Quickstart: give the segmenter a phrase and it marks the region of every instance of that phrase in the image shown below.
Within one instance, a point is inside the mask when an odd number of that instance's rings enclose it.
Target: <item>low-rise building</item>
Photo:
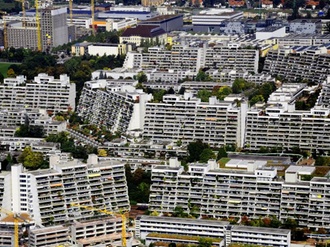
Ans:
[[[151,25],[158,26],[167,32],[176,31],[182,30],[183,24],[183,15],[181,14],[179,15],[163,15],[157,16],[147,20],[143,21],[140,25]]]
[[[137,25],[139,26],[128,28],[126,29],[120,37],[120,43],[133,43],[139,46],[144,43],[165,44],[167,43],[167,35],[166,33],[161,27],[153,25]]]
[[[301,34],[312,34],[321,33],[322,31],[322,24],[320,19],[297,19],[292,21],[291,21],[289,25],[289,31],[294,33]]]
[[[109,56],[114,56],[123,55],[132,50],[132,45],[130,44],[121,44],[101,43],[96,43],[82,42],[84,43],[79,43],[72,45],[71,50],[72,54],[76,55],[77,56],[82,56],[86,54],[88,54],[94,56],[104,56],[102,55]]]
[[[236,12],[232,10],[234,9],[209,9],[207,10],[203,10],[201,11],[197,14],[192,16],[192,20],[193,30],[194,32],[215,33],[220,33],[220,28],[223,21],[234,20],[238,20],[242,18],[244,13],[240,12]]]
[[[117,19],[106,19],[106,31],[117,31],[137,25],[137,19],[135,18],[119,18]]]
[[[185,240],[186,242],[194,244],[201,238],[205,238],[212,239],[214,241],[218,240],[218,246],[228,246],[232,243],[251,244],[263,244],[263,246],[290,247],[291,235],[290,230],[284,229],[263,228],[231,225],[228,221],[213,221],[202,219],[193,219],[170,217],[144,216],[139,216],[136,221],[136,237],[146,240],[148,244],[156,242],[168,242],[170,241],[180,243]]]

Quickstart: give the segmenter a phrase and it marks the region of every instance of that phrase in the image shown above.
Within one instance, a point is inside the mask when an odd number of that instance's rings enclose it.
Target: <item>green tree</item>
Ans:
[[[202,69],[200,69],[195,79],[197,81],[210,81],[213,79],[205,73]]]
[[[258,102],[264,102],[264,97],[261,95],[255,95],[250,101],[250,106],[252,106],[256,104]]]
[[[202,153],[204,149],[209,148],[208,144],[201,142],[203,141],[197,140],[199,141],[189,143],[187,148],[189,153],[189,155],[187,159],[188,162],[193,162],[198,161],[200,160],[200,156]]]
[[[24,167],[31,170],[35,170],[39,168],[45,163],[42,153],[38,152],[33,152],[31,147],[27,146],[22,153],[18,158],[18,161],[23,164]]]
[[[197,97],[201,99],[202,102],[207,102],[209,101],[209,97],[213,96],[212,95],[211,91],[203,89],[201,90],[199,90],[197,94]]]
[[[200,155],[199,161],[203,163],[205,163],[209,160],[211,159],[215,159],[216,157],[215,153],[211,150],[213,149],[208,148],[205,148]]]
[[[226,151],[226,148],[224,146],[220,147],[220,148],[217,155],[217,160],[220,160],[222,158],[228,157],[228,155]]]
[[[232,89],[233,93],[237,94],[242,92],[245,89],[246,85],[246,81],[242,78],[237,78],[236,80],[235,78],[234,84],[233,82]]]
[[[212,245],[212,240],[210,239],[205,238],[201,238],[198,240],[198,244],[197,247],[211,247]]]
[[[222,100],[230,94],[232,93],[232,89],[228,86],[222,86],[224,87],[220,87],[216,95],[219,100]]]
[[[137,79],[139,83],[147,82],[148,80],[147,75],[143,72],[139,72],[137,76]]]

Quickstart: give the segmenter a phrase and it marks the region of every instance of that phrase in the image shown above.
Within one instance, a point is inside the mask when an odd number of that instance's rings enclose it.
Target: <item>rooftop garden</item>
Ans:
[[[146,236],[151,237],[160,238],[173,239],[182,240],[195,241],[199,242],[202,239],[206,241],[214,243],[218,243],[222,241],[222,239],[220,238],[214,238],[194,236],[183,235],[175,234],[156,233],[155,233],[151,233]]]

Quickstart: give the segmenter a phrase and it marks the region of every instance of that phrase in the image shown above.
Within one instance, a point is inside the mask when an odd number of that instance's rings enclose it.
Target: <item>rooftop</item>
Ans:
[[[158,26],[154,25],[139,25],[139,26],[126,29],[123,33],[122,36],[123,37],[137,36],[146,37],[150,38],[159,36],[166,33],[163,29]]]

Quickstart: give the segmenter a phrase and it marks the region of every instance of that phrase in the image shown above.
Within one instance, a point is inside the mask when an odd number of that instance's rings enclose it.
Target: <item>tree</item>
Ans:
[[[220,160],[222,158],[228,157],[228,155],[226,151],[226,149],[223,145],[219,150],[217,156],[217,160]]]
[[[15,71],[11,68],[9,69],[8,69],[7,73],[7,77],[11,78],[15,78],[16,76]]]
[[[106,157],[107,155],[107,151],[104,149],[99,149],[98,152],[98,156],[102,157]]]
[[[147,82],[148,80],[147,75],[143,72],[139,72],[137,76],[137,79],[139,83]]]
[[[230,94],[232,93],[232,89],[228,86],[222,86],[224,87],[220,87],[216,95],[219,100],[222,100]]]
[[[198,244],[197,247],[211,247],[212,245],[212,240],[210,239],[205,238],[201,238],[198,240]]]
[[[203,163],[205,163],[209,160],[211,159],[215,159],[216,157],[216,156],[212,150],[213,149],[207,148],[205,148],[200,155],[199,161]]]
[[[212,80],[210,76],[205,73],[202,69],[200,69],[195,79],[197,81],[210,81]]]
[[[250,101],[250,106],[252,106],[259,102],[264,102],[264,97],[261,95],[255,95]]]
[[[208,144],[201,142],[203,141],[197,140],[199,141],[189,143],[187,148],[188,148],[189,155],[187,159],[188,162],[193,162],[198,161],[200,160],[200,156],[202,153],[204,149],[209,148]]]
[[[209,101],[209,97],[213,96],[212,95],[211,91],[203,89],[201,90],[199,90],[197,94],[197,97],[201,99],[202,102],[207,102]]]
[[[18,161],[23,164],[24,167],[31,170],[35,170],[39,168],[45,163],[42,153],[38,152],[33,152],[31,147],[27,146],[22,153],[18,158]]]
[[[245,89],[246,85],[246,81],[242,78],[237,78],[236,80],[235,78],[234,84],[233,82],[232,89],[233,93],[237,94],[242,92]]]

